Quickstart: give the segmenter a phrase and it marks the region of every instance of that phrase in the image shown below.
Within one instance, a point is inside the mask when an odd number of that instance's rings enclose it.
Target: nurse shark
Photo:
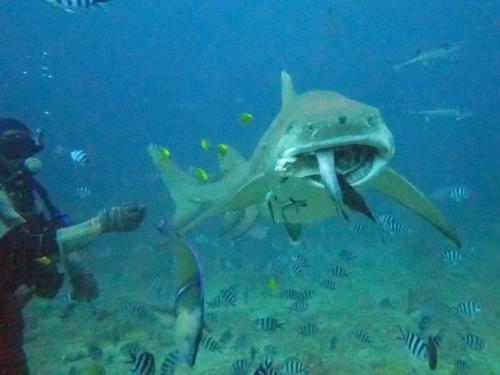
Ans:
[[[417,214],[437,229],[457,246],[461,245],[459,237],[440,212],[416,187],[390,167],[389,163],[394,154],[394,140],[378,109],[351,99],[332,91],[314,90],[299,94],[295,91],[291,77],[285,72],[281,73],[282,108],[258,143],[251,158],[246,160],[230,146],[224,155],[219,155],[220,175],[215,182],[201,183],[178,167],[159,145],[151,144],[148,151],[174,201],[176,208],[173,218],[173,222],[180,234],[185,234],[216,215],[224,215],[223,227],[225,232],[236,231],[242,235],[251,227],[259,216],[267,215],[276,223],[283,223],[290,237],[295,240],[299,237],[302,224],[338,215],[348,218],[346,206],[374,219],[361,194],[365,188],[373,188]]]

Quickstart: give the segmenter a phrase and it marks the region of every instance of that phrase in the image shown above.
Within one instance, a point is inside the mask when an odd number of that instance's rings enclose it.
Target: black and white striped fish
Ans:
[[[470,190],[464,185],[458,185],[454,186],[449,187],[449,198],[457,202],[460,202],[469,198],[470,198]]]
[[[311,299],[313,294],[313,291],[309,289],[305,289],[301,291],[300,291],[297,296],[296,298],[300,300],[304,300],[307,301]]]
[[[465,360],[461,359],[455,361],[454,366],[455,369],[459,375],[467,375],[469,372],[470,367]]]
[[[301,264],[293,263],[292,263],[289,268],[289,276],[292,277],[300,277],[303,275],[303,271],[301,266],[299,265]]]
[[[280,293],[280,297],[291,300],[298,299],[299,299],[300,292],[296,290],[292,289],[285,289]]]
[[[154,355],[146,351],[144,351],[137,355],[130,352],[131,360],[132,361],[128,362],[133,364],[130,375],[155,375],[156,369]]]
[[[458,304],[457,309],[459,312],[465,315],[473,317],[474,316],[481,312],[481,308],[480,307],[477,303],[471,301],[467,301]]]
[[[209,351],[222,353],[222,347],[217,340],[213,338],[210,336],[203,336],[201,342],[201,346]]]
[[[87,153],[85,151],[81,150],[74,150],[70,152],[70,157],[74,164],[78,165],[79,166],[87,166],[89,163],[89,157]]]
[[[124,305],[125,310],[129,312],[135,319],[143,321],[150,321],[153,319],[153,315],[141,305],[136,303],[130,302],[126,302]]]
[[[328,279],[324,279],[326,280],[322,280],[320,284],[321,287],[328,290],[335,290],[336,287],[335,282],[334,280]]]
[[[287,361],[286,361],[281,370],[283,375],[305,375],[307,370],[306,369],[302,362],[297,360],[289,360]]]
[[[413,228],[402,224],[396,221],[396,219],[391,215],[387,214],[383,214],[378,217],[378,220],[381,225],[383,230],[388,233],[392,235],[396,233],[402,233],[413,234],[414,230]]]
[[[250,369],[250,362],[246,359],[238,359],[233,362],[231,366],[231,375],[246,375],[248,372],[249,367]]]
[[[206,303],[209,307],[214,308],[229,306],[236,306],[237,298],[233,290],[234,289],[222,289],[219,294],[210,301]]]
[[[350,274],[350,273],[346,271],[346,269],[338,265],[335,265],[330,271],[333,276],[341,278],[345,278],[349,276]]]
[[[175,371],[178,359],[179,359],[179,354],[178,350],[174,350],[168,354],[167,355],[163,361],[160,368],[160,375],[175,375]]]
[[[304,312],[308,309],[309,305],[307,301],[307,300],[302,299],[298,299],[289,307],[289,311],[292,312],[298,312],[296,313]]]
[[[299,330],[299,334],[302,336],[308,337],[316,335],[319,331],[315,323],[309,322],[302,326]]]
[[[366,226],[364,224],[360,223],[356,223],[350,226],[351,233],[352,232],[359,235],[366,235],[368,234],[368,230]]]
[[[485,344],[484,340],[480,337],[476,335],[472,334],[467,334],[466,336],[462,336],[461,338],[468,347],[474,350],[481,350],[483,349]]]
[[[301,267],[308,267],[309,265],[309,263],[307,259],[301,254],[299,254],[295,256],[292,256],[292,263],[298,264]]]
[[[427,345],[425,341],[417,335],[408,331],[403,330],[402,327],[399,327],[401,335],[398,339],[402,341],[406,349],[414,356],[419,358],[423,358],[427,356]]]
[[[254,371],[253,375],[277,375],[279,374],[278,370],[274,369],[273,366],[273,361],[271,358],[267,357],[259,364],[258,368]]]
[[[359,328],[355,328],[352,330],[352,334],[354,338],[363,343],[369,344],[373,342],[372,341],[369,335],[363,330]]]
[[[62,8],[67,11],[72,12],[77,9],[88,9],[100,7],[101,8],[103,7],[103,3],[109,2],[111,0],[46,0],[46,2]]]
[[[453,249],[452,250],[448,250],[443,253],[442,256],[442,261],[446,263],[457,264],[458,262],[463,260],[464,258],[460,251]]]
[[[286,323],[282,322],[281,322],[276,319],[272,317],[262,317],[264,318],[259,318],[254,320],[254,323],[257,329],[264,331],[274,331],[281,327]]]

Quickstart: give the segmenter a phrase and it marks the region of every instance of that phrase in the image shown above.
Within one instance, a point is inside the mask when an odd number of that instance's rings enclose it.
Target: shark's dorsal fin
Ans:
[[[281,74],[281,84],[282,108],[284,108],[288,103],[294,99],[297,95],[294,89],[292,78],[290,76],[286,71],[282,71]]]
[[[265,173],[260,173],[249,180],[244,184],[233,194],[223,201],[215,205],[194,220],[178,229],[179,233],[183,235],[199,225],[209,218],[228,211],[244,210],[251,205],[264,202],[267,192],[267,188],[265,184]]]
[[[461,242],[455,230],[446,222],[444,217],[441,213],[432,203],[428,198],[406,179],[390,168],[386,168],[376,177],[371,181],[371,185],[377,190],[383,193],[404,206],[415,212],[425,220],[431,224],[448,238],[455,243],[457,247],[461,248]]]

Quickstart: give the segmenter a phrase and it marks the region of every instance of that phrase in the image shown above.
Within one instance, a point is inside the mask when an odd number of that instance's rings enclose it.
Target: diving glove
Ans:
[[[131,231],[137,228],[146,216],[146,208],[142,205],[126,205],[122,206],[117,206],[101,210],[97,216],[103,232],[120,232]]]

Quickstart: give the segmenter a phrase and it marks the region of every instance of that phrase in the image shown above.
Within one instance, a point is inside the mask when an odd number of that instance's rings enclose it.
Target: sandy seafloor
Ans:
[[[469,367],[467,374],[500,374],[500,299],[497,294],[500,284],[500,222],[486,222],[473,229],[464,224],[459,229],[465,240],[463,251],[466,260],[456,265],[445,264],[440,259],[442,251],[454,248],[431,228],[408,214],[403,218],[417,229],[414,235],[397,234],[382,241],[380,233],[372,228],[369,234],[355,234],[348,230],[349,224],[336,219],[307,227],[299,245],[290,244],[282,228],[272,228],[265,240],[246,239],[234,244],[219,238],[207,228],[210,241],[196,244],[202,255],[206,276],[206,300],[211,300],[223,288],[238,284],[236,307],[207,308],[208,335],[218,340],[228,330],[232,338],[222,345],[222,352],[212,352],[202,348],[192,374],[231,374],[231,364],[238,359],[249,359],[253,347],[255,359],[247,373],[253,373],[264,353],[263,347],[273,345],[277,353],[273,356],[277,369],[288,359],[300,360],[311,374],[460,374],[454,368],[455,361],[463,358]],[[133,244],[127,249],[94,245],[86,257],[87,265],[94,270],[100,285],[101,295],[92,305],[80,305],[69,319],[62,321],[57,317],[62,307],[61,297],[51,301],[35,300],[25,309],[26,327],[26,347],[33,375],[92,374],[129,374],[130,367],[120,349],[127,342],[138,342],[155,355],[158,369],[166,354],[173,349],[173,319],[167,316],[147,321],[136,320],[123,306],[127,301],[141,304],[148,312],[156,305],[168,306],[172,301],[173,273],[169,266],[170,256],[167,249],[152,250],[150,241]],[[444,331],[437,371],[430,372],[426,360],[413,357],[397,339],[399,326],[419,334],[418,325],[422,312],[433,313],[434,319],[429,332]],[[292,302],[279,297],[280,290],[289,289],[311,289],[314,293],[307,310],[300,313],[288,311]],[[337,263],[352,273],[346,279],[336,279],[336,291],[320,288],[320,281],[329,277],[328,270]],[[301,277],[290,277],[282,260],[298,254],[303,255],[309,263]],[[252,320],[271,315],[286,324],[275,332],[261,332],[254,327]],[[477,317],[464,317],[452,310],[458,302],[476,301],[483,309]],[[480,351],[469,349],[460,338],[469,331],[485,339],[486,347]],[[309,338],[299,335],[299,328],[309,322],[315,323],[319,332]],[[370,345],[359,342],[352,335],[353,328],[363,329],[373,341]],[[90,343],[99,346],[103,352],[102,360],[91,360],[86,353]],[[231,349],[240,335],[248,337],[248,347],[236,350]],[[411,289],[418,310],[408,314],[408,297]],[[274,295],[268,286],[269,276],[277,279],[278,291]],[[344,248],[357,257],[349,262],[338,255]],[[336,348],[330,350],[331,336],[337,336]],[[387,297],[393,307],[379,303]]]

